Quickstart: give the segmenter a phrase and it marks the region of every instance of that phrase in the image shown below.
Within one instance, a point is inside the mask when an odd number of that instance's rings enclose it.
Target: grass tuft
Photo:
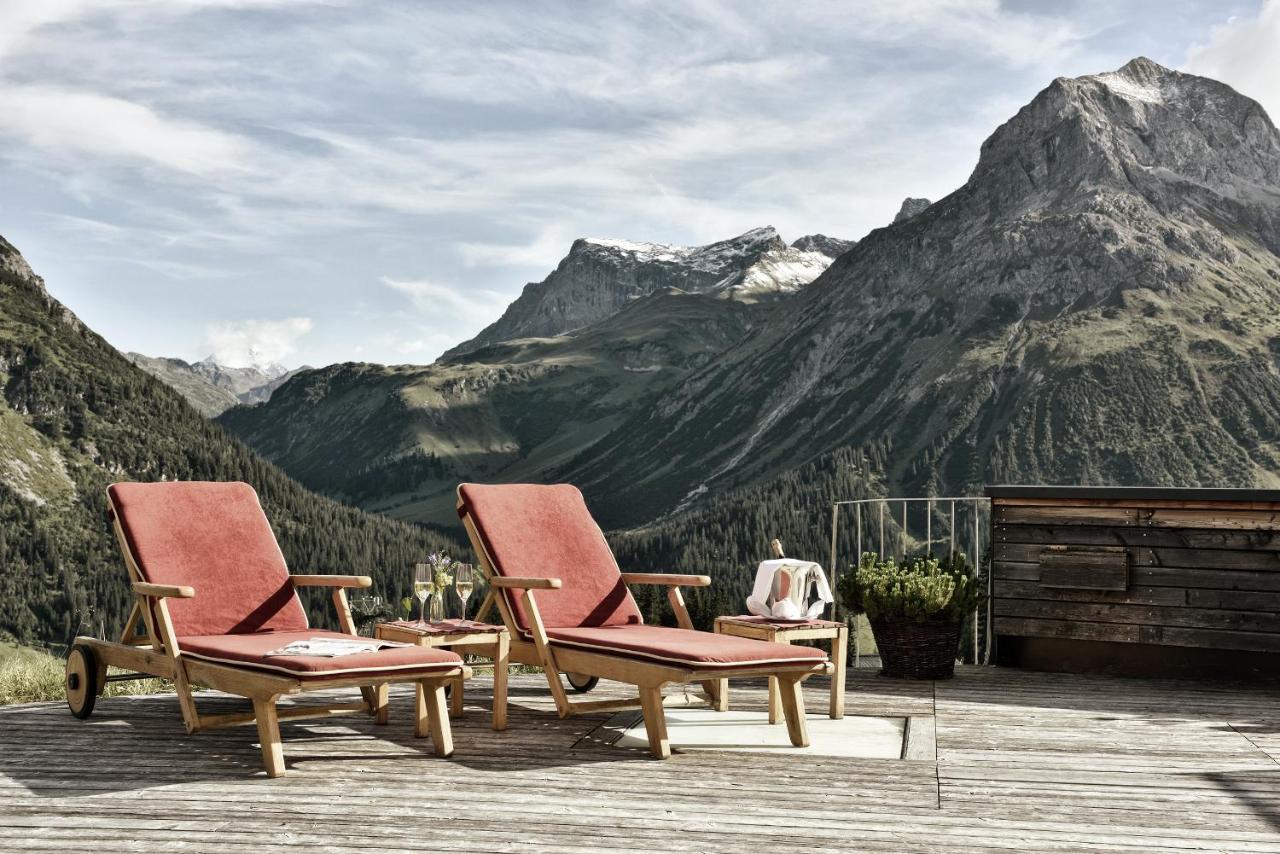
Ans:
[[[0,642],[0,705],[61,700],[65,699],[65,661],[44,651]],[[103,696],[114,696],[161,693],[171,691],[173,685],[166,680],[146,679],[107,683]]]

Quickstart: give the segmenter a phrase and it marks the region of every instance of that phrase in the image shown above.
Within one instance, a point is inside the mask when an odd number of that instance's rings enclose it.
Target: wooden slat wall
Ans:
[[[1138,643],[1280,653],[1280,505],[1189,504],[1169,501],[1135,502],[1135,507],[1108,503],[1017,500],[993,499],[993,536],[994,628],[997,635]],[[1123,548],[1129,562],[1127,590],[1062,589],[1041,584],[1041,554],[1050,546]]]

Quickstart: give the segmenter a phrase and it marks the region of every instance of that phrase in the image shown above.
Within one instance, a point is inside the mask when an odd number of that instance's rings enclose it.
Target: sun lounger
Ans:
[[[110,514],[136,599],[119,643],[78,636],[67,658],[67,700],[76,717],[88,717],[107,677],[107,665],[173,680],[188,733],[256,722],[267,776],[277,777],[285,770],[278,720],[358,712],[376,715],[387,704],[387,684],[413,682],[417,687],[416,736],[431,736],[437,755],[452,755],[451,733],[444,707],[444,684],[468,672],[459,656],[446,650],[396,645],[371,651],[332,655],[273,654],[296,642],[357,640],[344,589],[371,586],[368,576],[291,575],[254,490],[245,483],[167,482],[113,484],[108,491]],[[307,585],[331,588],[342,633],[310,628],[296,589]],[[249,698],[254,706],[252,714],[200,714],[191,687],[201,686]],[[279,697],[341,687],[360,687],[362,701],[276,709]]]
[[[652,755],[664,759],[670,755],[661,690],[667,683],[701,683],[718,709],[717,680],[739,677],[777,677],[791,744],[807,746],[801,681],[810,675],[831,672],[826,654],[816,649],[694,631],[680,592],[680,586],[708,586],[711,580],[705,576],[621,572],[602,533],[589,512],[580,492],[572,485],[461,485],[458,489],[458,510],[511,636],[511,660],[543,668],[560,716],[642,707]],[[615,680],[639,687],[639,697],[622,701],[569,701],[558,673]],[[628,584],[665,585],[680,628],[645,625]]]

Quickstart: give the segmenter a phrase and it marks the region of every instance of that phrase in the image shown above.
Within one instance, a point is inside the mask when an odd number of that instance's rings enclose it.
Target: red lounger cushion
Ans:
[[[167,600],[176,635],[212,635],[270,630],[287,631],[307,629],[307,619],[289,578],[289,571],[254,489],[245,483],[181,482],[117,483],[109,487],[109,497],[128,544],[146,582],[192,586],[195,598]]]
[[[546,630],[552,645],[602,652],[698,669],[760,668],[775,669],[791,666],[815,665],[827,661],[827,655],[820,649],[742,638],[699,631],[648,625],[588,628],[559,628]]]
[[[619,568],[599,526],[594,522],[579,490],[571,485],[493,485],[461,484],[459,490],[463,512],[469,513],[499,575],[562,579],[561,589],[535,591],[536,603],[545,627],[589,627],[642,624],[641,613],[622,579]],[[518,626],[526,632],[530,626],[518,594],[507,596]]]
[[[267,652],[281,648],[294,641],[320,637],[352,638],[350,635],[315,629],[306,629],[301,631],[183,637],[179,638],[178,645],[183,656],[220,663],[278,672],[302,679],[315,679],[370,676],[374,677],[388,673],[429,672],[451,669],[462,665],[462,659],[454,652],[436,648],[411,646],[386,648],[375,652],[336,657],[290,656],[263,656]]]

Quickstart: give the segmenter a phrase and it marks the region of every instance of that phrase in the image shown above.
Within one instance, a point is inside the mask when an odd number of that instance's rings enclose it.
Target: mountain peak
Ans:
[[[43,280],[36,275],[24,258],[12,244],[0,236],[0,269],[11,273],[26,282],[34,286],[43,292],[44,288]]]
[[[1128,99],[1150,103],[1161,103],[1165,101],[1169,90],[1176,88],[1178,73],[1144,57],[1139,57],[1132,60],[1118,70],[1078,78],[1079,82],[1094,81],[1100,83],[1115,94]]]
[[[1101,187],[1126,191],[1138,184],[1151,203],[1179,205],[1174,188],[1241,200],[1260,195],[1273,198],[1280,183],[1280,135],[1258,103],[1215,80],[1174,71],[1140,56],[1117,70],[1073,78],[1058,78],[984,141],[979,162],[967,186],[992,194],[997,204],[1014,210],[1048,203],[1063,194],[1085,194]]]
[[[585,237],[575,241],[571,251],[589,247],[599,247],[633,255],[645,260],[673,260],[694,255],[708,255],[739,247],[749,249],[765,244],[771,244],[767,248],[773,248],[772,244],[783,244],[776,230],[771,225],[751,229],[734,237],[700,246],[655,243],[612,238]]]
[[[544,281],[527,284],[520,297],[494,322],[475,337],[443,353],[445,358],[452,358],[490,344],[518,338],[556,336],[608,318],[633,300],[669,287],[692,293],[716,293],[733,298],[770,298],[793,292],[809,283],[831,262],[824,254],[803,252],[787,246],[773,226],[756,227],[733,237],[700,246],[690,246],[632,241],[614,238],[580,238],[574,242],[568,254]]]
[[[932,202],[926,198],[920,198],[908,197],[904,199],[898,212],[895,216],[893,222],[896,223],[912,218],[931,206]]]
[[[819,233],[805,235],[792,242],[791,248],[806,252],[817,252],[834,259],[845,253],[856,244],[857,240],[846,240],[832,237]]]
[[[1175,75],[1177,72],[1154,61],[1144,56],[1138,56],[1128,62],[1113,74],[1122,74],[1140,80],[1148,80]]]

